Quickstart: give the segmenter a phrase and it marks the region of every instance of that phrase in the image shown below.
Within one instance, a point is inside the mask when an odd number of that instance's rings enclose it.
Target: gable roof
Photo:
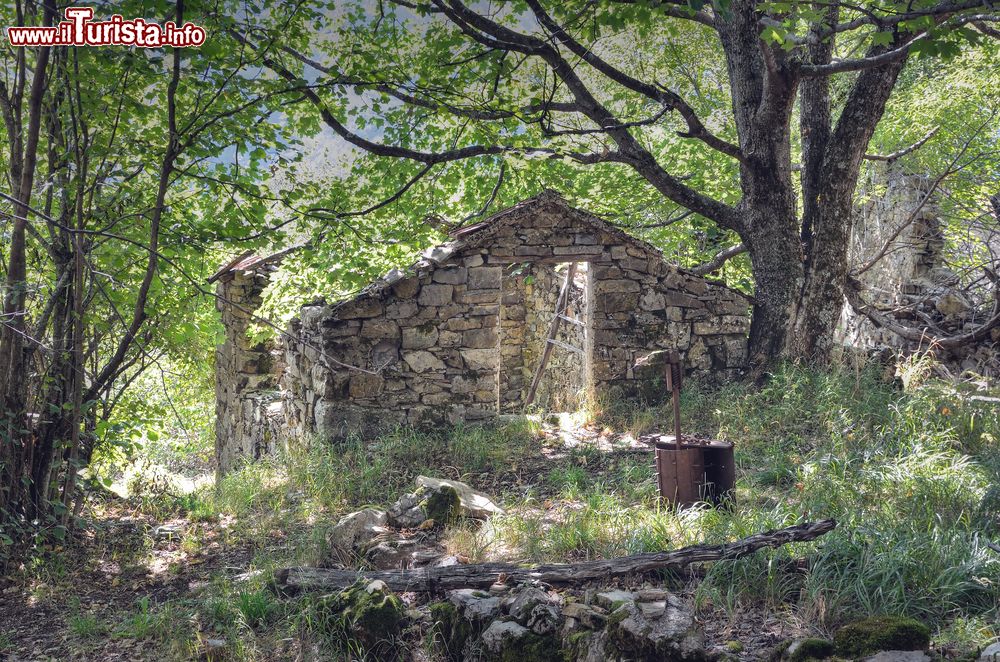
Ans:
[[[466,242],[456,246],[456,250],[473,247],[486,243],[486,238],[493,235],[500,227],[517,225],[522,217],[536,211],[555,208],[566,216],[573,218],[574,222],[612,235],[623,243],[630,244],[665,260],[661,251],[653,245],[630,234],[621,228],[590,212],[571,206],[558,192],[545,188],[542,192],[494,214],[488,218],[475,224],[456,229],[449,233],[457,242]]]

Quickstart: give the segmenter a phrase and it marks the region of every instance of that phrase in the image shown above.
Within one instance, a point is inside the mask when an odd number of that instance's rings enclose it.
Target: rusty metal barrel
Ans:
[[[704,440],[692,437],[682,437],[680,426],[680,407],[679,400],[683,371],[678,352],[674,350],[666,351],[665,378],[667,387],[671,392],[673,415],[673,435],[660,435],[654,441],[655,460],[658,486],[661,499],[676,505],[690,505],[705,501],[719,504],[732,496],[735,484],[735,465],[733,443],[720,440]]]
[[[657,481],[661,498],[670,503],[683,506],[705,501],[718,504],[732,497],[735,481],[734,447],[731,442],[716,440],[682,439],[679,446],[672,435],[663,435],[654,441]]]

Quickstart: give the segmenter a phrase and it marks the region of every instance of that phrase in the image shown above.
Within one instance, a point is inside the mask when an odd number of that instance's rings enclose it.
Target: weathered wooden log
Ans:
[[[836,528],[836,520],[827,519],[756,534],[728,544],[716,545],[696,545],[665,552],[656,552],[570,564],[552,564],[524,566],[508,563],[491,563],[376,571],[360,571],[303,567],[292,567],[278,570],[275,574],[275,588],[284,593],[343,590],[359,580],[383,580],[389,589],[398,592],[432,592],[465,588],[485,589],[499,580],[509,584],[537,582],[553,585],[568,585],[632,574],[646,573],[657,570],[682,567],[695,563],[742,558],[762,548],[775,548],[790,543],[814,540]]]

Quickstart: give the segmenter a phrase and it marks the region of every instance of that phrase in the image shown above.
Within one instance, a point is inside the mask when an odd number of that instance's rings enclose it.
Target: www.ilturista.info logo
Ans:
[[[14,47],[35,46],[92,46],[117,45],[153,48],[168,46],[179,47],[199,46],[205,42],[206,32],[202,27],[189,22],[179,27],[172,20],[161,25],[138,18],[127,20],[116,14],[106,21],[92,21],[94,10],[89,7],[66,7],[65,12],[66,19],[54,27],[22,27],[12,26],[6,28],[8,40]]]

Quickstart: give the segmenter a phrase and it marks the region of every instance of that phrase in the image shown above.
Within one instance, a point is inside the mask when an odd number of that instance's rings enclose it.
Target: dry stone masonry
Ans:
[[[579,265],[569,294],[569,305],[535,404],[551,409],[575,407],[589,397],[632,396],[656,387],[656,368],[635,368],[637,358],[652,349],[679,348],[689,372],[723,380],[744,368],[750,304],[742,294],[668,264],[659,251],[595,216],[573,208],[553,192],[544,192],[473,226],[454,232],[450,242],[430,249],[406,272],[394,270],[345,302],[304,306],[283,343],[285,364],[280,373],[285,434],[293,437],[314,434],[338,439],[354,431],[395,426],[483,421],[502,413],[521,411],[555,312],[557,298],[570,262]],[[220,435],[248,435],[238,403],[243,377],[230,361],[220,360]],[[219,351],[223,360],[239,349],[240,316],[225,311],[229,349]],[[238,448],[258,448],[259,441],[235,440]]]
[[[258,261],[241,260],[216,274],[217,306],[221,313],[225,334],[223,343],[216,348],[216,461],[219,472],[225,472],[242,462],[258,458],[271,453],[287,438],[284,405],[278,386],[279,378],[283,370],[282,353],[275,350],[271,343],[255,343],[248,339],[247,333],[251,324],[252,314],[261,304],[261,295],[269,280],[268,275],[273,267]]]

